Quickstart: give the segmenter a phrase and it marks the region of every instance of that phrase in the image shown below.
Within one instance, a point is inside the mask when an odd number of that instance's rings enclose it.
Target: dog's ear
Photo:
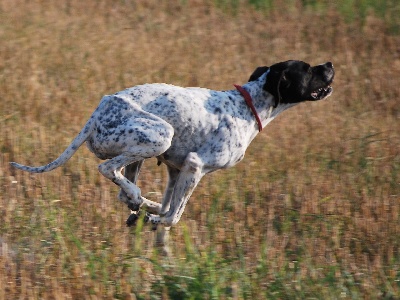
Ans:
[[[250,77],[248,81],[251,82],[249,81],[254,81],[256,80],[262,75],[270,68],[266,66],[261,66],[263,67],[259,67],[255,69],[255,70]]]
[[[276,108],[281,101],[282,99],[281,92],[281,88],[289,87],[290,83],[291,82],[287,79],[286,74],[286,70],[275,70],[271,68],[269,73],[268,74],[266,82],[264,86],[264,90],[265,90],[274,96],[275,99],[275,103],[274,108]]]

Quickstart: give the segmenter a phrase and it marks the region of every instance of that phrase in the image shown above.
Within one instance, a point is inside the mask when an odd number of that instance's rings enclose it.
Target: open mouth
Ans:
[[[325,98],[331,95],[333,90],[333,89],[329,84],[328,86],[321,88],[311,93],[311,97],[315,100],[320,100]]]

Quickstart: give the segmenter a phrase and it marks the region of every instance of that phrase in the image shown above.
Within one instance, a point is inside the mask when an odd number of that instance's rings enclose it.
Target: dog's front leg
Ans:
[[[168,211],[165,215],[161,215],[160,220],[161,223],[167,226],[171,226],[176,224],[180,219],[187,203],[192,193],[199,182],[204,175],[203,168],[204,165],[202,160],[197,153],[189,153],[185,160],[185,161],[177,178],[174,189],[172,194],[170,206]],[[150,220],[156,222],[158,220]]]
[[[167,165],[168,175],[168,182],[163,195],[162,204],[161,210],[159,214],[161,215],[165,215],[168,210],[169,210],[170,206],[171,199],[180,171],[181,170],[168,166]]]
[[[180,171],[181,170],[168,166],[167,165],[168,173],[168,181],[163,197],[161,210],[159,215],[164,215],[169,210],[172,196]],[[159,248],[162,254],[169,257],[171,251],[170,250],[169,240],[170,234],[170,228],[172,227],[166,226],[159,226],[157,229],[157,233],[156,237],[155,246]],[[159,216],[150,216],[150,219],[156,217],[159,219]]]
[[[188,200],[199,182],[204,175],[204,163],[197,153],[192,152],[188,154],[176,180],[175,186],[172,193],[171,201],[168,212],[164,215],[160,215],[146,214],[145,221],[153,224],[154,225],[162,224],[168,227],[174,225],[179,222]],[[127,223],[133,223],[128,219]]]

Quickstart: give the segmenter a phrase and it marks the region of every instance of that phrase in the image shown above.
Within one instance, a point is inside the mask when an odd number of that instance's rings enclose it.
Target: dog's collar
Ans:
[[[239,91],[245,100],[246,103],[251,110],[257,122],[259,131],[260,133],[262,130],[262,124],[257,112],[253,104],[251,96],[242,86],[234,84],[235,88]]]

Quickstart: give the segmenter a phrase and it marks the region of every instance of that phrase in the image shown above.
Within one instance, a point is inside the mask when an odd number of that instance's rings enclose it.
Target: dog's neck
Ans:
[[[273,95],[264,90],[263,87],[265,83],[268,71],[262,75],[258,80],[249,82],[244,85],[243,86],[250,95],[252,99],[255,108],[261,120],[263,128],[269,124],[276,116],[287,109],[296,105],[298,103],[289,103],[291,104],[283,103],[279,103],[275,108],[274,106],[277,100],[279,99],[275,99]],[[259,130],[255,130],[256,135]]]

